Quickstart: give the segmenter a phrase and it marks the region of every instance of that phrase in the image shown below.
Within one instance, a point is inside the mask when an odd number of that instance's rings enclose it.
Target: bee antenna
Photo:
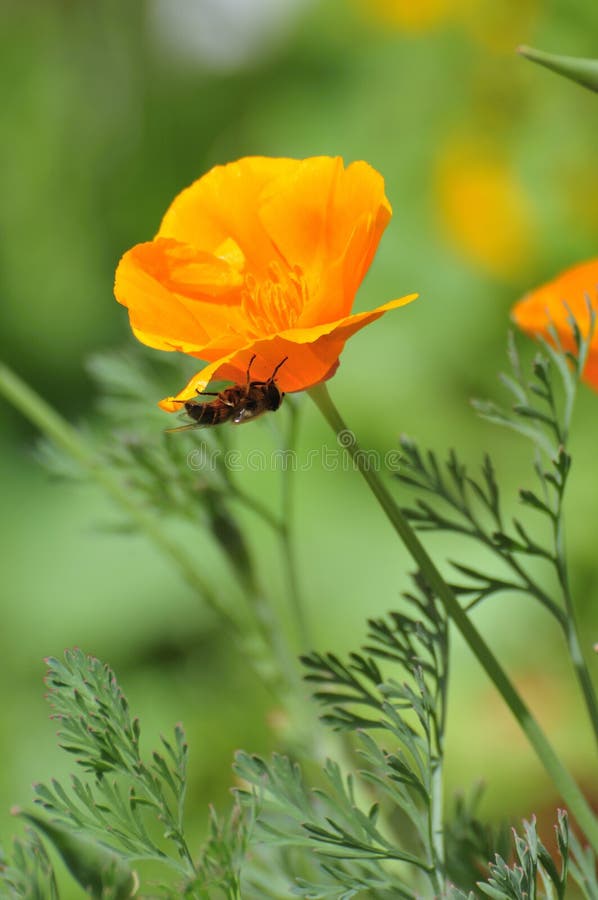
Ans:
[[[246,372],[246,377],[247,389],[248,391],[251,380],[250,376],[250,372],[252,365],[256,358],[256,354],[253,354],[248,364]]]
[[[287,355],[275,368],[272,374],[268,380],[268,382],[272,382],[274,380],[275,376],[278,371],[288,359]]]

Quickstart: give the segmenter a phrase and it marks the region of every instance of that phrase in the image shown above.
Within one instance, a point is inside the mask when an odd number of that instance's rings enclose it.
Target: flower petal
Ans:
[[[201,250],[212,252],[227,239],[231,238],[241,249],[248,262],[248,268],[257,275],[265,273],[269,264],[278,258],[278,253],[260,219],[259,214],[262,193],[267,186],[280,179],[284,183],[302,163],[298,160],[282,158],[248,157],[226,165],[215,167],[183,191],[177,196],[164,216],[157,237],[173,238]]]
[[[192,399],[213,380],[244,381],[251,358],[257,356],[251,368],[251,377],[256,380],[267,380],[280,362],[287,357],[275,380],[283,392],[292,392],[306,389],[330,377],[335,371],[346,340],[359,330],[380,317],[386,312],[409,303],[416,298],[416,293],[390,302],[374,310],[344,317],[337,321],[305,328],[294,328],[244,346],[212,362],[193,377],[178,395],[166,398],[160,402],[160,408],[170,412],[178,411],[185,400]]]
[[[259,212],[260,220],[289,267],[298,266],[306,278],[310,300],[300,321],[306,325],[347,315],[350,311],[355,294],[371,262],[382,234],[391,216],[391,209],[384,193],[384,182],[380,174],[364,162],[355,162],[345,169],[341,158],[318,157],[305,160],[291,173],[274,181],[264,189]]]
[[[242,323],[240,308],[243,274],[239,269],[240,261],[228,245],[223,247],[221,256],[198,250],[171,239],[158,239],[134,247],[123,256],[116,271],[115,282],[115,295],[118,301],[128,307],[132,329],[139,340],[153,347],[166,350],[182,350],[188,353],[196,353],[203,350],[213,339],[234,330],[235,323]]]
[[[513,309],[512,314],[514,321],[524,330],[529,333],[545,331],[551,321],[559,330],[570,331],[567,323],[568,313],[567,306],[581,325],[588,322],[587,298],[595,303],[598,296],[598,259],[594,259],[570,268],[556,278],[526,295]]]
[[[598,259],[594,259],[568,269],[553,280],[531,292],[515,305],[512,311],[512,318],[523,331],[532,336],[540,335],[546,340],[552,342],[548,327],[553,325],[564,348],[568,350],[574,350],[574,342],[568,319],[570,312],[574,316],[582,332],[587,333],[589,322],[588,301],[598,313]],[[598,333],[594,334],[582,379],[598,390]]]

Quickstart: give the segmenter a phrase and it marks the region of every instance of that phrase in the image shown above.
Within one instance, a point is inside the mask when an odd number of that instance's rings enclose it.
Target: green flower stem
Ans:
[[[244,506],[262,519],[275,533],[279,533],[283,526],[282,521],[257,499],[235,484],[234,489],[235,494],[233,499],[236,499]]]
[[[585,798],[575,781],[559,759],[544,733],[487,644],[462,608],[398,506],[376,473],[367,463],[353,436],[346,448],[352,459],[429,585],[443,603],[448,614],[505,701],[518,722],[572,814],[576,819],[594,850],[598,852],[598,822]],[[324,383],[309,390],[310,395],[324,417],[336,434],[351,435],[334,404]]]
[[[429,825],[430,829],[430,845],[435,855],[435,869],[440,872],[445,872],[444,795],[444,740],[447,706],[447,695],[449,679],[448,627],[443,635],[446,642],[446,666],[442,675],[440,691],[436,699],[436,708],[440,707],[440,716],[434,715],[431,720],[430,724],[435,743],[435,761],[430,760],[430,768],[432,775],[431,781]],[[441,897],[445,891],[445,885],[441,883],[439,893]]]
[[[188,584],[205,602],[233,634],[240,649],[269,688],[278,696],[280,692],[280,677],[263,658],[267,652],[265,647],[255,647],[255,639],[246,639],[244,626],[233,617],[222,605],[191,556],[163,530],[159,519],[137,501],[96,455],[77,431],[11,370],[0,362],[0,393],[47,436],[75,460],[103,489],[160,551],[175,564]]]
[[[280,540],[290,598],[290,603],[294,619],[299,644],[302,652],[313,645],[299,587],[299,580],[292,539],[292,524],[294,517],[293,477],[294,467],[283,463],[282,470],[281,503],[281,511],[279,515],[272,512],[256,498],[250,494],[234,480],[224,466],[221,474],[232,491],[234,496],[241,504],[261,518],[273,531]],[[287,433],[280,435],[283,453],[293,452],[296,444],[299,420],[299,410],[290,400],[286,402],[289,410],[289,427]]]
[[[265,645],[270,649],[278,670],[282,674],[285,693],[279,697],[285,707],[293,701],[294,694],[299,696],[303,693],[300,674],[294,655],[291,651],[285,638],[284,630],[275,614],[271,604],[265,596],[254,576],[244,579],[244,588],[259,631],[262,635]]]
[[[593,729],[595,739],[598,744],[598,704],[594,687],[584,656],[580,642],[576,615],[570,590],[564,545],[564,540],[562,510],[560,508],[555,521],[555,547],[556,551],[555,564],[559,582],[561,586],[565,608],[567,613],[563,625],[570,656],[585,702]]]
[[[589,673],[580,643],[573,608],[568,604],[570,611],[571,618],[566,631],[566,638],[570,656],[585,702],[590,718],[595,738],[598,744],[598,706],[593,684]]]
[[[430,832],[429,837],[430,845],[435,856],[434,863],[434,870],[437,874],[444,871],[445,865],[444,830],[444,804],[443,800],[444,788],[444,775],[442,762],[440,758],[432,767],[431,795],[430,799],[431,803],[429,822]],[[436,886],[441,897],[444,891],[444,885],[440,884]]]
[[[298,573],[295,556],[292,535],[292,525],[294,518],[293,465],[287,466],[283,465],[282,498],[282,527],[280,533],[292,608],[294,614],[298,637],[302,653],[313,645],[308,622],[300,591]],[[286,436],[284,449],[285,453],[295,451],[297,440],[299,421],[299,409],[290,401],[288,405],[290,419],[288,432]]]

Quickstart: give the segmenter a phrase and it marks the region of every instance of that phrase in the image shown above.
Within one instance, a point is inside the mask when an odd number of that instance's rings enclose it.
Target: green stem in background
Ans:
[[[563,509],[565,488],[568,477],[568,464],[561,473],[556,512],[553,518],[554,554],[554,563],[563,598],[566,614],[561,622],[567,643],[570,657],[581,689],[593,729],[595,739],[598,744],[598,702],[595,690],[582,649],[575,610],[570,588],[565,544],[564,515]],[[597,312],[589,298],[586,297],[589,320],[587,333],[578,345],[577,363],[574,377],[564,360],[563,363],[567,377],[563,379],[565,387],[565,402],[562,433],[562,451],[566,450],[580,378],[586,363],[591,343],[595,333]],[[596,76],[595,87],[598,91],[598,59],[594,64]],[[573,331],[574,339],[577,334]]]
[[[297,693],[301,686],[300,676],[294,655],[291,651],[285,638],[284,631],[274,614],[270,603],[257,583],[250,583],[246,585],[248,602],[256,620],[257,627],[263,638],[265,644],[270,650],[278,668],[278,675],[282,674],[284,679],[284,696],[281,696],[281,691],[278,692],[279,700],[284,700],[284,705],[288,705],[291,700],[291,695]],[[272,675],[275,682],[279,680],[273,670]]]
[[[236,620],[223,606],[191,556],[163,530],[159,519],[135,499],[127,489],[97,457],[78,432],[21,379],[5,365],[0,362],[0,393],[49,438],[74,459],[100,486],[162,553],[174,563],[190,586],[229,629],[241,651],[270,690],[278,697],[281,689],[280,678],[265,661],[265,647],[256,647],[253,636],[246,637],[244,625]]]
[[[295,622],[298,641],[302,652],[313,645],[303,603],[300,592],[298,571],[295,558],[292,535],[292,526],[294,519],[293,486],[294,459],[292,455],[295,451],[299,421],[299,410],[290,399],[286,405],[289,412],[289,431],[280,437],[282,458],[281,510],[280,515],[273,513],[261,502],[237,484],[225,466],[221,469],[221,474],[235,497],[240,503],[259,517],[271,528],[281,542],[283,560],[285,567],[291,606]]]
[[[593,848],[598,852],[598,823],[586,799],[570,774],[559,759],[541,728],[487,644],[460,605],[452,590],[445,581],[398,506],[360,449],[352,433],[347,428],[324,384],[319,384],[308,392],[328,423],[337,435],[342,433],[344,446],[415,562],[429,586],[441,601],[450,617],[503,698],[521,727],[563,799]]]
[[[235,484],[234,486],[235,498],[245,507],[264,520],[275,533],[279,533],[283,526],[282,521],[257,499]]]
[[[313,646],[309,627],[299,587],[299,579],[292,538],[292,528],[294,517],[293,475],[294,471],[293,460],[289,458],[296,449],[299,423],[299,409],[290,401],[286,404],[289,411],[289,429],[287,433],[283,450],[282,511],[282,527],[280,532],[291,602],[302,652]]]
[[[438,883],[440,873],[445,872],[444,829],[444,805],[443,801],[444,787],[443,764],[441,756],[432,767],[432,774],[429,823],[430,831],[429,837],[430,845],[434,855],[433,866],[437,882],[436,891],[438,896],[444,896],[444,883]]]
[[[441,676],[438,680],[434,706],[435,712],[431,718],[430,726],[435,746],[435,762],[430,761],[430,769],[432,773],[431,794],[430,827],[431,831],[430,842],[436,857],[437,867],[441,872],[446,872],[444,821],[444,747],[448,702],[448,692],[450,661],[449,634],[448,623],[445,619],[440,655],[443,662]],[[443,883],[442,892],[446,888]]]
[[[571,660],[585,701],[596,741],[598,744],[598,705],[595,691],[581,647],[575,611],[570,590],[564,546],[564,540],[562,511],[559,504],[559,508],[555,523],[555,566],[562,591],[565,608],[567,613],[563,626]]]

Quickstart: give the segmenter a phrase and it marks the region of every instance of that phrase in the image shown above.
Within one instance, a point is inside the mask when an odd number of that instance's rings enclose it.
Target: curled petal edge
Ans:
[[[187,385],[175,396],[165,398],[157,404],[167,412],[180,411],[184,402],[193,399],[206,388],[212,380],[223,379],[239,382],[244,380],[251,357],[256,356],[255,364],[252,368],[252,378],[266,380],[276,366],[287,355],[289,359],[276,378],[282,392],[292,392],[304,390],[330,377],[334,373],[345,342],[352,334],[379,318],[387,312],[405,305],[416,299],[418,294],[410,294],[387,303],[373,310],[348,316],[333,322],[305,328],[290,329],[250,343],[237,349],[206,366],[189,380]]]

